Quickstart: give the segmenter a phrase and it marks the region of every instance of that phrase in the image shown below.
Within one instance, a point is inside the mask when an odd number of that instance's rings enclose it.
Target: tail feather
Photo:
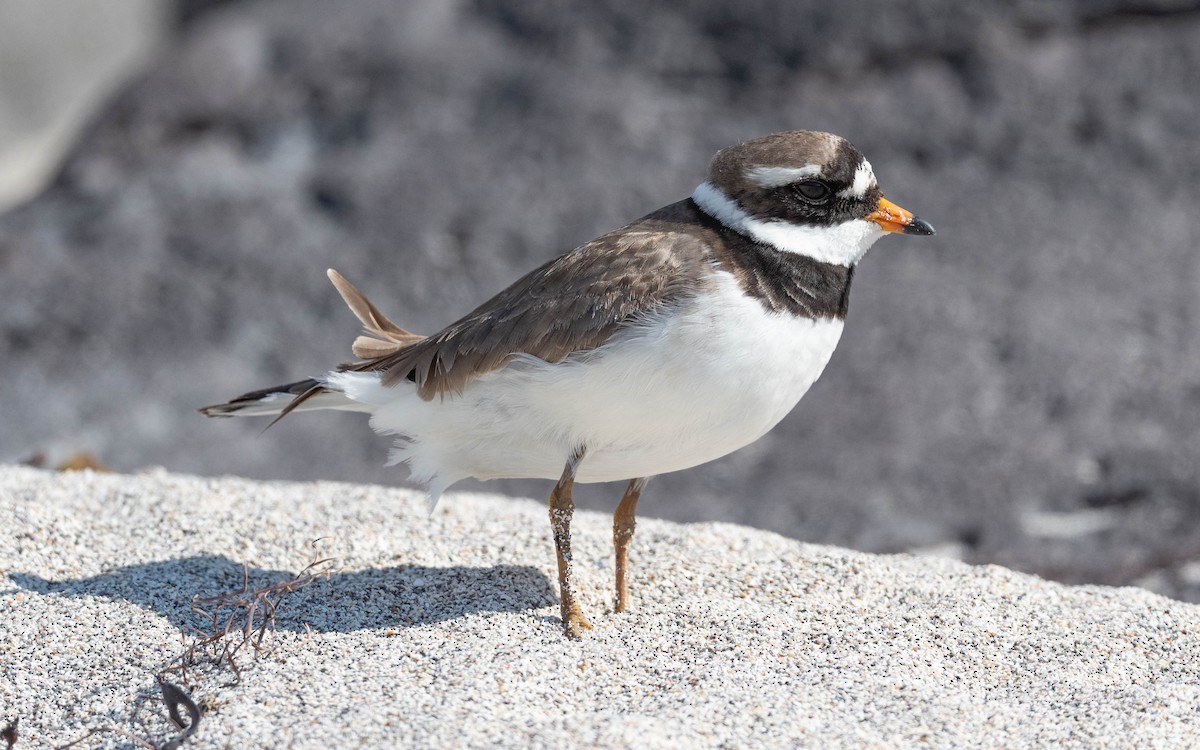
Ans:
[[[351,400],[337,386],[321,380],[311,378],[300,381],[246,393],[226,403],[199,408],[200,413],[210,417],[275,416],[269,427],[291,412],[330,409],[370,412],[373,407]],[[355,355],[368,360],[389,356],[425,338],[400,327],[390,320],[356,288],[335,270],[329,268],[327,275],[347,305],[363,325],[365,333],[356,340],[352,348]]]
[[[324,409],[365,410],[365,406],[349,399],[340,391],[331,389],[319,381],[311,378],[292,383],[254,391],[244,394],[226,403],[203,407],[198,411],[206,416],[215,417],[274,416],[278,419],[293,411],[304,411]]]

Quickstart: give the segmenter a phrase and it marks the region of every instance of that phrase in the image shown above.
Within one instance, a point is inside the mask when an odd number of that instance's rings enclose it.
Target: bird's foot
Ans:
[[[584,616],[578,605],[573,602],[570,607],[564,606],[562,616],[564,631],[568,638],[575,640],[581,639],[582,635],[585,630],[591,630],[593,626],[590,623]]]

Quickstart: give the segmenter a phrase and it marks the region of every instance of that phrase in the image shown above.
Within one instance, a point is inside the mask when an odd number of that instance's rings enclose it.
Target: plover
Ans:
[[[628,608],[627,561],[638,501],[648,477],[712,461],[759,439],[788,413],[823,371],[841,335],[854,270],[870,246],[887,232],[933,235],[933,227],[883,197],[869,162],[846,139],[823,132],[791,131],[751,140],[720,151],[711,161],[709,176],[691,195],[566,253],[535,269],[465,316],[429,337],[410,332],[393,323],[333,269],[327,275],[366,330],[352,346],[357,361],[312,378],[243,395],[229,402],[200,409],[207,416],[284,416],[295,411],[334,409],[366,412],[375,431],[397,437],[390,462],[408,464],[412,479],[427,487],[432,502],[463,477],[557,479],[549,499],[564,628],[572,638],[591,627],[578,604],[570,533],[574,482],[629,481],[614,514],[615,612]]]

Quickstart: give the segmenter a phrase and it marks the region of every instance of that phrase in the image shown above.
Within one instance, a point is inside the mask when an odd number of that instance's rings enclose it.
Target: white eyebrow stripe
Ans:
[[[711,182],[704,182],[695,189],[692,198],[701,210],[732,230],[782,251],[802,255],[821,262],[847,266],[856,265],[874,242],[885,234],[877,223],[856,219],[831,226],[810,226],[794,224],[785,221],[753,218]]]
[[[863,159],[856,171],[853,183],[850,187],[838,193],[839,197],[852,197],[863,198],[870,188],[877,186],[877,182],[870,164],[866,159]]]
[[[820,165],[810,164],[802,167],[756,166],[749,169],[746,176],[762,188],[775,188],[805,179],[820,175],[822,169]]]

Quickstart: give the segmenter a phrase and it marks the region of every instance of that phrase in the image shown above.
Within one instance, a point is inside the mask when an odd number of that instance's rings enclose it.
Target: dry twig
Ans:
[[[188,671],[207,657],[213,667],[229,666],[235,679],[224,687],[235,685],[241,680],[241,668],[237,660],[238,653],[248,644],[256,659],[274,650],[266,645],[267,636],[274,630],[280,606],[287,595],[330,576],[335,558],[323,558],[311,563],[291,579],[251,589],[247,565],[243,565],[243,582],[239,590],[210,597],[193,599],[191,609],[209,620],[206,629],[188,628],[181,634],[186,638],[190,632],[192,640],[183,651],[155,676],[170,719],[180,732],[174,737],[160,745],[137,735],[111,721],[56,749],[66,750],[93,736],[109,733],[118,734],[149,750],[177,750],[195,733],[201,718],[201,710],[184,690],[165,679],[164,675],[177,672],[184,683],[195,684]],[[0,734],[8,744],[7,750],[13,750],[17,737],[15,719]],[[180,712],[181,706],[188,715],[186,723]]]
[[[182,731],[161,745],[138,735],[118,725],[110,720],[103,725],[92,729],[82,736],[66,744],[58,746],[54,750],[65,750],[77,745],[94,736],[110,733],[120,735],[149,750],[178,750],[186,740],[194,734],[200,719],[200,710],[188,695],[180,688],[160,677],[156,678],[162,699],[175,726]],[[183,706],[189,717],[189,722],[185,725],[179,713],[179,706]],[[143,696],[136,702],[135,715],[140,708],[147,696]],[[11,742],[8,750],[12,750]]]
[[[209,620],[205,629],[187,628],[193,640],[171,666],[163,670],[160,675],[177,671],[185,682],[191,682],[188,671],[206,657],[214,667],[228,666],[235,678],[224,686],[236,685],[241,680],[241,668],[237,656],[248,645],[256,658],[269,654],[274,649],[266,645],[267,635],[275,629],[279,608],[286,596],[319,580],[327,578],[335,558],[326,558],[312,562],[292,579],[251,589],[247,567],[243,565],[243,581],[241,590],[193,600],[192,610]]]

